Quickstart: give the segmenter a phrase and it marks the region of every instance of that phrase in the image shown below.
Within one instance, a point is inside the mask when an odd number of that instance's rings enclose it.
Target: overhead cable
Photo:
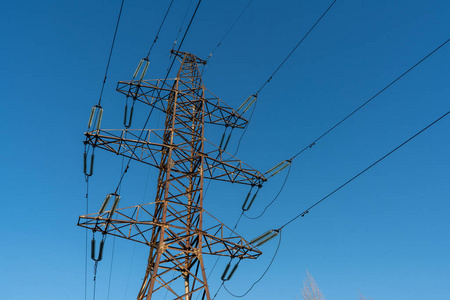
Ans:
[[[122,0],[118,17],[116,24],[114,35],[109,55],[105,72],[104,78],[101,89],[98,105],[100,106],[103,92],[106,81],[110,63],[114,46],[117,33],[120,20],[123,7],[124,3],[124,0]]]
[[[155,38],[152,43],[146,57],[148,59],[151,52],[155,43],[156,43],[159,37],[159,34],[162,28],[165,21],[170,10],[174,0],[172,0],[169,5],[168,9],[167,9],[162,21],[158,30],[156,34]]]
[[[246,125],[243,132],[240,137],[236,151],[234,155],[238,152],[240,145],[241,142],[251,120],[256,107],[258,94],[259,94],[266,85],[271,81],[273,77],[295,51],[303,42],[316,26],[322,19],[335,3],[338,0],[334,0],[330,5],[319,18],[303,37],[300,40],[297,44],[271,75],[264,83],[254,95],[251,96],[255,98],[254,105],[249,121]]]
[[[253,1],[254,0],[250,0],[248,3],[237,18],[235,20],[226,32],[219,41],[219,42],[212,51],[209,55],[206,61],[209,61],[211,58],[213,54],[221,45],[223,41],[228,35],[245,12]]]
[[[396,82],[433,54],[447,43],[450,39],[449,39],[443,43],[436,48],[415,64],[378,92],[368,100],[361,105],[356,109],[349,114],[344,118],[333,126],[320,136],[313,141],[300,151],[295,154],[291,159],[283,161],[271,169],[278,170],[275,172],[279,172],[284,167],[287,165],[281,165],[286,162],[291,163],[293,160],[307,149],[311,148],[321,139],[346,120],[379,95],[386,90]],[[284,188],[284,184],[288,178],[286,177],[285,181],[277,196],[269,204],[264,210],[262,214],[261,214],[256,217],[250,217],[245,214],[243,215],[250,219],[256,219],[262,216],[266,210],[270,205],[274,203],[278,196]],[[272,173],[269,178],[277,173]],[[270,173],[270,169],[266,174]]]
[[[424,61],[432,55],[450,41],[448,38],[444,43],[441,44],[431,52],[407,70],[386,86],[365,102],[345,117],[317,138],[316,139],[294,155],[291,159],[292,160],[302,153],[306,150],[313,147],[317,142],[349,118],[370,102],[382,93],[407,74]]]
[[[192,0],[190,0],[184,16],[178,32],[176,37],[174,41],[174,45],[173,45],[172,49],[174,49],[176,45],[180,34],[181,34],[182,28],[184,24],[190,8],[192,3]]]
[[[262,89],[270,82],[273,77],[284,64],[290,57],[312,31],[316,26],[333,6],[337,0],[334,0],[330,5],[319,18],[309,30],[301,39],[297,44],[282,62],[272,74],[268,79],[260,88],[256,93],[256,95],[261,92]]]
[[[427,126],[418,132],[398,146],[376,161],[353,177],[324,197],[302,212],[291,219],[279,228],[279,231],[300,217],[302,217],[306,214],[313,208],[325,200],[338,191],[351,182],[370,169],[377,164],[409,142],[426,130],[448,115],[450,111],[447,112]]]

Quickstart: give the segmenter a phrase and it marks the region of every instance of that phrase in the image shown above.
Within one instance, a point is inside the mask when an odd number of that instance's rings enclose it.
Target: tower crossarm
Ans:
[[[85,228],[126,239],[151,246],[157,247],[156,242],[151,239],[154,228],[165,228],[167,236],[164,241],[165,247],[174,250],[186,249],[185,241],[190,238],[201,237],[203,241],[202,246],[202,254],[216,255],[230,257],[255,259],[263,253],[250,244],[244,239],[204,210],[205,224],[213,223],[213,225],[203,230],[196,229],[186,234],[186,228],[181,226],[179,219],[175,217],[169,218],[163,223],[157,220],[150,212],[155,203],[149,203],[147,204],[134,206],[125,208],[117,209],[113,216],[110,216],[110,211],[106,211],[101,214],[96,213],[80,216],[78,221],[78,225]],[[182,215],[179,217],[186,217]]]
[[[86,139],[85,143],[97,148],[99,148],[121,155],[159,168],[160,160],[160,154],[167,145],[164,145],[164,130],[138,129],[140,130],[122,129],[111,129],[103,130],[99,129],[85,133]]]
[[[154,80],[146,80],[118,81],[117,90],[128,97],[153,107],[165,113],[167,109],[167,104],[169,100],[169,95],[174,92],[173,85],[175,79],[169,79],[165,80],[158,79]],[[204,115],[204,123],[220,125],[232,128],[244,128],[248,122],[244,117],[228,105],[205,88],[205,93],[203,101],[205,102]],[[181,101],[185,97],[189,97],[194,90],[188,87],[184,87],[183,82],[181,82],[176,91]]]
[[[180,141],[178,144],[169,145],[164,142],[164,130],[156,130],[146,129],[142,130],[126,129],[109,129],[103,130],[99,129],[91,132],[86,132],[86,143],[94,147],[103,149],[152,166],[160,168],[166,167],[161,164],[161,155],[164,149],[172,149],[175,155],[180,158],[176,166],[171,170],[176,173],[188,175],[192,174],[190,167],[192,160],[199,156],[204,156],[204,161],[203,170],[204,178],[235,183],[257,186],[261,186],[266,180],[264,176],[258,171],[252,168],[230,154],[218,148],[212,144],[209,145],[217,149],[206,153],[198,153],[195,157],[186,156],[186,144]]]
[[[205,155],[205,164],[207,167],[204,171],[204,177],[215,180],[224,181],[255,186],[261,186],[267,180],[260,172],[252,168],[238,159],[220,149],[216,149],[216,150],[209,152]]]

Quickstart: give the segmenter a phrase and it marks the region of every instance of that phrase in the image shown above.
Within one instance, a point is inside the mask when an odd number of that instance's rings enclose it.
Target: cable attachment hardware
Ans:
[[[239,114],[242,114],[246,112],[255,102],[257,99],[257,95],[256,94],[249,96],[241,105],[237,110],[238,111],[242,109],[242,112]]]
[[[262,186],[258,186],[258,187],[254,195],[252,197],[251,194],[254,186],[252,186],[246,197],[246,198],[242,206],[242,210],[244,211],[248,211],[252,205],[261,187]],[[248,200],[251,199],[250,201]]]
[[[98,262],[102,260],[104,244],[104,240],[102,237],[102,240],[100,242],[98,255],[96,258],[95,251],[96,253],[95,248],[96,248],[95,245],[96,243],[94,235],[91,241],[91,259],[95,261],[96,262]]]
[[[99,105],[95,105],[91,110],[91,112],[88,123],[88,131],[92,131],[91,125],[92,127],[93,123],[96,123],[96,130],[99,130],[100,128],[103,112],[103,108]]]
[[[113,197],[114,195],[114,201],[111,209],[109,212],[109,218],[111,218],[114,213],[116,210],[116,209],[121,197],[116,193],[109,193],[103,202],[98,214],[99,214],[99,216],[104,212],[112,196]]]
[[[285,160],[281,162],[264,173],[264,175],[269,175],[266,177],[267,179],[277,174],[286,168],[291,165],[292,160],[291,159],[289,160]]]
[[[139,81],[142,81],[144,77],[149,65],[149,61],[148,58],[144,58],[139,62],[138,66],[135,71],[133,75],[133,80],[136,78],[140,71],[142,66],[144,65],[144,66],[140,75],[140,77]]]
[[[93,151],[90,157],[90,163],[88,167],[88,155],[85,150],[84,155],[83,166],[84,174],[89,177],[93,175],[94,158],[94,154]]]
[[[275,237],[279,234],[280,230],[278,229],[276,230],[270,230],[261,235],[254,239],[249,242],[252,244],[256,244],[256,248],[257,247],[267,242]]]
[[[224,281],[229,281],[232,277],[236,270],[238,266],[240,261],[239,261],[231,268],[231,272],[230,269],[232,260],[227,265],[221,277],[221,280]]]
[[[129,114],[128,113],[128,100],[126,103],[124,113],[124,121],[123,121],[125,128],[129,128],[131,126],[133,115],[134,108],[135,102],[137,100],[133,99],[131,107]]]

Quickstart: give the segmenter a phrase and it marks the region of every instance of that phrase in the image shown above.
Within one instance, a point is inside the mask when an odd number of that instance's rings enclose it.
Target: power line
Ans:
[[[329,133],[362,108],[378,96],[385,91],[391,86],[424,61],[450,41],[450,38],[436,48],[415,64],[391,82],[369,99],[349,114],[321,135],[312,142],[305,147],[294,155],[290,160],[291,161],[293,160],[302,153],[306,150],[313,147],[317,142]],[[247,218],[251,219],[255,219],[260,217],[266,210],[277,198],[276,196],[275,199],[264,209],[263,213],[258,216],[254,218],[248,216],[244,214]],[[280,191],[282,191],[284,184]],[[290,167],[289,170],[290,172]]]
[[[120,20],[123,7],[124,3],[124,0],[122,0],[120,9],[118,17],[116,24],[114,35],[109,55],[105,72],[105,74],[101,89],[98,105],[100,106],[103,92],[106,81],[110,63],[114,46],[117,33]]]
[[[209,61],[211,58],[213,54],[221,45],[223,41],[228,35],[231,31],[242,16],[246,11],[252,2],[254,0],[250,0],[238,17],[235,20],[226,32],[219,41],[219,42],[209,55],[206,61]]]
[[[192,0],[190,0],[189,4],[187,8],[181,24],[179,30],[175,39],[174,44],[172,48],[173,49],[175,48],[176,44],[180,34],[181,34],[182,28],[184,24],[190,8],[192,3]]]
[[[327,13],[335,3],[338,0],[334,0],[314,24],[302,38],[288,55],[277,68],[272,74],[269,78],[260,88],[256,93],[256,95],[270,82],[273,77],[283,65],[295,51],[302,43],[311,32]]]
[[[152,50],[154,45],[157,41],[159,37],[159,34],[161,30],[169,12],[173,3],[173,0],[172,0],[169,5],[168,9],[167,9],[163,19],[157,32],[155,38],[152,43],[146,57],[148,59],[149,56]]]
[[[292,160],[302,153],[307,149],[311,148],[321,139],[333,130],[366,105],[382,93],[407,74],[424,61],[432,55],[450,41],[448,38],[445,42],[440,45],[411,67],[386,86],[365,102],[345,117],[308,145],[294,155],[291,159]]]
[[[109,300],[110,292],[111,283],[112,273],[114,257],[115,249],[115,244],[116,236],[114,236],[113,241],[112,253],[111,258],[111,263],[109,272],[108,289],[107,296],[107,300]]]
[[[279,230],[283,229],[283,228],[291,223],[300,217],[302,217],[306,214],[313,208],[325,200],[345,186],[351,182],[370,169],[377,164],[396,151],[409,142],[426,130],[448,115],[450,112],[450,110],[443,115],[421,130],[408,139],[398,146],[376,161],[353,177],[337,188],[327,195],[299,214],[287,222],[279,228]]]
[[[412,140],[426,130],[448,115],[450,112],[450,110],[443,115],[418,132],[398,146],[376,161],[343,184],[324,197],[296,216],[277,229],[280,235],[279,242],[275,254],[270,263],[268,267],[261,277],[255,282],[252,285],[245,293],[241,295],[237,295],[230,292],[225,285],[223,281],[222,284],[219,288],[214,297],[217,295],[221,288],[223,286],[228,293],[234,297],[243,297],[247,295],[258,282],[262,279],[269,269],[272,263],[275,258],[281,243],[281,233],[282,229],[300,217],[304,217],[310,210],[322,202],[345,186],[354,180],[377,164],[396,151]]]
[[[316,21],[314,24],[308,31],[300,40],[287,56],[276,69],[272,74],[264,83],[254,95],[256,98],[255,104],[249,122],[250,122],[252,116],[256,106],[257,102],[257,97],[258,95],[267,84],[271,81],[273,77],[295,51],[303,42],[316,26],[322,19],[335,3],[338,0],[334,0],[330,5]],[[236,154],[239,148],[242,139],[246,132],[249,123],[248,122],[239,140],[236,152],[235,154]]]

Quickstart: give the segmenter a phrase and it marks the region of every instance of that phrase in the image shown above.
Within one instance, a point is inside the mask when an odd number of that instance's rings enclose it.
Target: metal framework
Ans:
[[[117,90],[131,98],[163,111],[166,115],[165,128],[160,130],[142,129],[103,130],[99,129],[85,133],[87,143],[93,147],[100,148],[158,168],[159,174],[155,202],[110,211],[80,216],[77,225],[145,244],[151,247],[143,283],[137,298],[149,300],[159,292],[168,290],[174,299],[192,300],[194,295],[201,295],[201,299],[211,299],[202,254],[254,259],[261,255],[260,251],[210,215],[203,208],[203,189],[204,179],[211,179],[256,186],[260,186],[266,180],[262,174],[205,140],[204,133],[206,123],[221,125],[232,128],[244,128],[247,122],[241,115],[206,90],[202,82],[198,66],[206,62],[189,53],[183,52],[172,52],[181,63],[176,79],[158,80],[138,80],[119,82]]]

